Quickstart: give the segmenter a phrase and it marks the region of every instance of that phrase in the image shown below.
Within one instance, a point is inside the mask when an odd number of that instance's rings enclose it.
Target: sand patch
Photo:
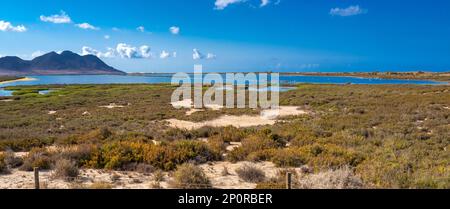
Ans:
[[[57,113],[57,111],[50,111],[49,110],[48,115],[53,115]]]
[[[231,142],[226,146],[226,150],[231,152],[232,151],[237,148],[241,147],[242,145],[242,143],[240,142]]]
[[[116,171],[89,169],[81,169],[79,177],[69,182],[62,179],[53,178],[53,171],[40,171],[40,178],[41,188],[56,189],[88,188],[95,183],[106,183],[110,185],[115,189],[151,189],[156,183],[152,174],[145,174],[136,172]],[[206,175],[211,181],[213,187],[221,189],[254,189],[256,184],[246,182],[239,178],[235,170],[247,164],[251,164],[256,167],[264,171],[267,178],[275,177],[279,169],[272,162],[261,162],[257,163],[243,162],[234,163],[226,162],[213,162],[199,166],[204,171]],[[0,175],[0,189],[34,189],[34,176],[33,172],[20,171],[17,169],[13,169],[10,174]],[[159,183],[162,188],[170,188],[169,183],[172,179],[168,172],[164,172],[165,180]],[[223,175],[223,171],[225,167],[228,171],[228,175]]]
[[[110,109],[118,108],[122,108],[126,107],[122,105],[118,105],[114,103],[112,103],[106,106],[98,106],[100,107]]]
[[[186,115],[189,116],[197,112],[201,112],[205,110],[202,109],[192,109],[188,111],[187,110]]]
[[[203,109],[194,108],[193,101],[190,99],[185,99],[185,100],[173,102],[171,104],[174,108],[181,109],[179,108],[189,109],[186,113],[187,116],[189,116],[197,112],[200,112],[205,110]],[[210,110],[218,111],[224,108],[224,106],[215,104],[206,104],[203,106],[207,109],[212,109]]]
[[[193,104],[191,99],[185,99],[185,100],[173,102],[170,104],[175,108],[191,108]]]
[[[0,84],[6,84],[15,82],[19,82],[34,81],[38,79],[27,77],[24,78],[13,80],[0,82]]]
[[[134,172],[122,172],[88,169],[84,169],[80,171],[80,176],[70,181],[54,178],[53,171],[41,171],[39,172],[41,187],[51,189],[89,188],[93,184],[102,182],[109,184],[111,184],[114,189],[149,189],[152,182],[152,176]],[[33,172],[26,172],[15,169],[9,174],[0,176],[0,189],[34,189],[34,176]]]
[[[13,102],[15,100],[11,99],[3,99],[5,100],[0,100],[0,102]]]
[[[249,127],[265,125],[274,125],[279,117],[291,116],[307,114],[307,112],[303,110],[299,110],[298,107],[288,106],[282,106],[278,109],[274,110],[263,110],[260,115],[256,115],[252,116],[248,115],[237,116],[225,115],[213,120],[201,122],[197,122],[185,121],[176,119],[172,119],[166,120],[169,124],[170,128],[171,127],[182,129],[186,129],[191,130],[198,129],[205,126],[217,127],[221,127],[232,126],[239,128],[245,127]]]
[[[264,171],[267,179],[271,178],[276,176],[279,169],[273,163],[269,162],[261,162],[257,163],[243,162],[234,163],[226,162],[213,162],[213,163],[201,165],[199,166],[202,168],[206,175],[210,180],[214,188],[223,189],[255,189],[257,184],[253,183],[249,183],[244,181],[237,175],[236,170],[237,169],[247,164],[250,164]],[[225,167],[228,171],[229,175],[223,175],[222,173]]]

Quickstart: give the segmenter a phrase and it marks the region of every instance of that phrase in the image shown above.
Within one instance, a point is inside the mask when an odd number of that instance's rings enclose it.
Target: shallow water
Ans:
[[[62,84],[145,84],[166,83],[170,83],[172,78],[172,74],[154,74],[156,75],[136,76],[106,75],[66,75],[44,76],[28,76],[36,80],[26,81],[20,81],[0,84],[0,96],[11,96],[12,91],[6,91],[1,87],[24,85],[39,85]],[[320,84],[372,84],[376,85],[385,84],[403,84],[426,85],[438,85],[445,84],[447,83],[421,80],[409,80],[387,79],[376,79],[370,78],[348,77],[326,76],[308,76],[286,75],[282,75],[280,78],[280,83],[283,84],[309,83]],[[287,89],[279,89],[283,91]],[[45,94],[49,92],[41,92]]]

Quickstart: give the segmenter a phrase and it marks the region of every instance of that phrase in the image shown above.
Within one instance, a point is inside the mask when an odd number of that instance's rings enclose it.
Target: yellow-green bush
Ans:
[[[25,158],[23,164],[20,168],[22,170],[27,171],[31,171],[36,167],[43,170],[46,170],[51,168],[53,160],[52,159],[52,154],[49,152],[44,148],[33,148],[28,154]]]
[[[8,167],[5,161],[5,157],[6,158],[4,154],[0,154],[0,174],[3,174],[8,172]]]
[[[271,159],[271,161],[275,164],[280,167],[298,167],[307,163],[308,161],[308,157],[306,153],[302,150],[293,148],[289,148],[285,149],[277,150]]]
[[[242,141],[242,146],[237,148],[232,151],[226,156],[229,161],[235,162],[247,159],[251,153],[252,155],[249,160],[265,160],[270,155],[270,151],[268,152],[264,151],[277,148],[280,146],[276,141],[269,137],[260,134],[256,135],[253,135],[246,138]]]
[[[87,164],[87,165],[91,167],[111,169],[123,169],[124,166],[130,163],[145,163],[164,170],[172,170],[178,165],[191,161],[202,163],[205,162],[220,159],[220,155],[212,150],[208,145],[202,142],[196,141],[181,140],[166,144],[158,145],[134,142],[114,142],[103,145],[98,151],[94,152],[91,159]]]

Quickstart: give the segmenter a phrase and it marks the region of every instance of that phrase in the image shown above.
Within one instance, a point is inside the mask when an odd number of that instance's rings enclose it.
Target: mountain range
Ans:
[[[87,55],[81,56],[70,51],[64,51],[61,53],[51,52],[35,58],[31,60],[24,60],[15,56],[8,56],[0,58],[0,75],[75,75],[79,74],[90,75],[102,74],[113,75],[122,75],[127,74],[108,65],[94,55]]]

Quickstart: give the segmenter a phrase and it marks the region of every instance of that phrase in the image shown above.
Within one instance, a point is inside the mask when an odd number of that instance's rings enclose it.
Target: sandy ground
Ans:
[[[80,171],[80,176],[72,182],[65,181],[61,179],[54,178],[52,171],[40,171],[40,180],[41,188],[56,189],[88,188],[95,183],[106,183],[111,185],[115,189],[151,189],[156,182],[153,179],[153,174],[144,174],[136,172],[127,172],[111,171],[88,169],[84,169]],[[276,177],[278,170],[272,162],[262,162],[258,163],[242,162],[237,163],[223,162],[211,162],[200,166],[211,181],[214,188],[227,189],[254,189],[257,184],[245,182],[237,176],[235,170],[247,164],[251,164],[259,168],[265,172],[267,178]],[[10,174],[0,175],[0,189],[34,189],[34,176],[33,172],[26,172],[13,169]],[[172,180],[169,172],[164,172],[164,181],[160,182],[161,188],[170,188],[169,183]],[[228,175],[222,174],[225,167],[228,171]]]
[[[185,100],[173,102],[171,104],[173,107],[178,109],[180,108],[189,109],[186,113],[187,116],[189,116],[197,112],[205,111],[204,110],[204,109],[193,108],[193,101],[190,99],[185,99]],[[205,104],[205,108],[210,109],[216,111],[223,109],[224,107],[220,105],[214,104]]]
[[[98,106],[100,107],[110,109],[118,108],[122,108],[126,107],[122,105],[118,105],[114,103],[112,103],[106,106]]]
[[[0,84],[4,84],[16,82],[20,82],[31,81],[38,80],[34,78],[25,77],[25,78],[13,80],[0,82]]]
[[[263,110],[260,115],[251,116],[247,115],[237,116],[225,115],[213,120],[200,122],[182,121],[184,120],[172,119],[166,120],[169,124],[169,126],[176,128],[192,130],[200,128],[205,126],[220,127],[232,126],[240,128],[243,127],[248,127],[264,125],[273,125],[277,122],[277,118],[282,117],[300,115],[307,114],[307,112],[303,110],[299,110],[298,107],[290,106],[280,106],[279,109],[275,109]]]

